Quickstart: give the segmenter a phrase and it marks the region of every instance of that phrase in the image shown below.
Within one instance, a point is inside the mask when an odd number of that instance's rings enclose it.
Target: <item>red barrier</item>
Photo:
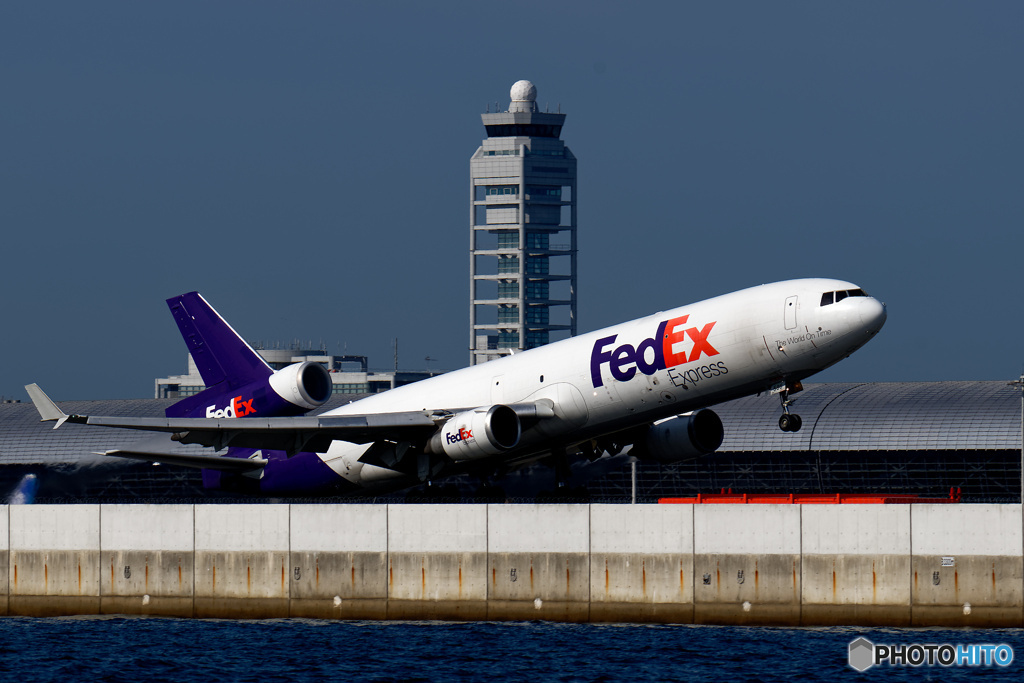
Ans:
[[[895,495],[889,494],[867,494],[851,493],[817,494],[806,493],[796,494],[739,494],[724,490],[718,494],[698,494],[694,497],[664,498],[659,499],[659,504],[871,504],[960,503],[960,489],[951,489],[949,498],[931,498],[910,494]]]

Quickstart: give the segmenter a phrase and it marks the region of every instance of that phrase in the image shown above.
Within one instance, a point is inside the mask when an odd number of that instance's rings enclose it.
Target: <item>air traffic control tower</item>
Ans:
[[[509,111],[481,114],[487,137],[471,159],[470,268],[470,362],[474,365],[576,334],[577,288],[577,166],[575,157],[559,138],[566,114],[539,112],[536,102],[536,88],[530,81],[521,80],[512,85]]]

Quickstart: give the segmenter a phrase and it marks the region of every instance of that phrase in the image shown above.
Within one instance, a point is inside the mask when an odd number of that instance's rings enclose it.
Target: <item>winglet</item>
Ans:
[[[57,406],[43,391],[36,383],[24,386],[41,417],[41,421],[58,421],[53,429],[59,428],[70,416],[61,411]]]

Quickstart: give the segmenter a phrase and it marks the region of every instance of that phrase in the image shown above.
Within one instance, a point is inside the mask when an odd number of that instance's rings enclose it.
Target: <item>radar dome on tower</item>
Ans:
[[[536,103],[537,90],[533,83],[527,80],[519,80],[511,86],[510,95],[512,101],[509,110],[511,112],[532,112],[537,111]]]

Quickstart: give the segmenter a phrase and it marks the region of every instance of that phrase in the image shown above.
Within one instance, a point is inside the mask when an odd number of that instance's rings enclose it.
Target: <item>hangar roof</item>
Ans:
[[[1021,391],[1007,385],[1006,381],[951,381],[945,382],[870,383],[834,383],[806,384],[803,392],[792,395],[791,412],[801,415],[803,424],[800,432],[782,432],[777,425],[781,411],[779,396],[751,396],[715,406],[724,424],[725,436],[721,452],[814,451],[985,450],[1021,449]]]

